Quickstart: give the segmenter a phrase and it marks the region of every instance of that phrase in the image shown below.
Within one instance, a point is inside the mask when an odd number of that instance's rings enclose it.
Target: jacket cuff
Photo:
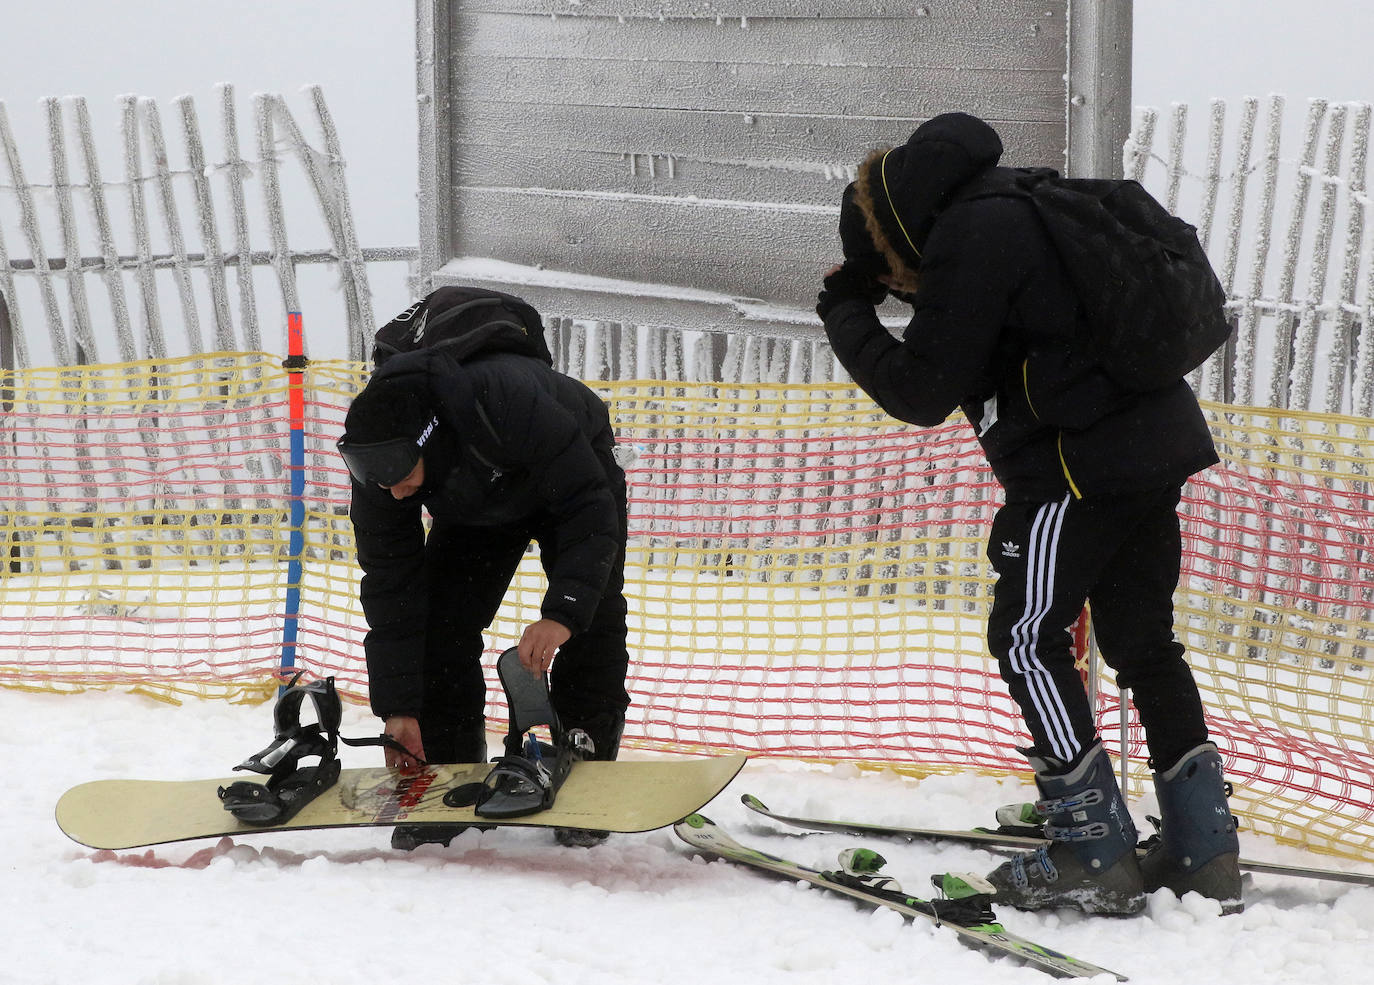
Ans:
[[[541,606],[541,617],[560,623],[574,635],[583,632],[590,625],[592,616],[600,602],[600,593],[584,588],[581,596],[573,601],[566,600],[566,594],[552,587],[545,597]]]

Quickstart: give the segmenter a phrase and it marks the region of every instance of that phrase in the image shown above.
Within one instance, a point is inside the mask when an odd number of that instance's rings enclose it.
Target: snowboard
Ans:
[[[242,777],[183,781],[116,779],[89,781],[66,791],[56,806],[56,823],[75,842],[95,849],[127,849],[202,838],[233,837],[286,830],[425,824],[583,828],[619,832],[640,832],[668,826],[704,807],[732,781],[747,760],[743,753],[710,757],[633,761],[575,762],[551,809],[515,818],[478,817],[472,806],[452,807],[443,804],[445,792],[483,780],[492,767],[490,763],[429,766],[409,775],[385,767],[343,769],[338,781],[283,824],[259,826],[242,823],[224,809],[216,791]]]

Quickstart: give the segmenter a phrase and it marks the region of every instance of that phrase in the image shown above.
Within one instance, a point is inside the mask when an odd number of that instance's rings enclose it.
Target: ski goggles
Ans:
[[[354,479],[362,485],[374,485],[388,488],[399,483],[413,471],[420,458],[421,449],[414,438],[401,437],[373,443],[354,443],[344,437],[337,442],[337,447]]]

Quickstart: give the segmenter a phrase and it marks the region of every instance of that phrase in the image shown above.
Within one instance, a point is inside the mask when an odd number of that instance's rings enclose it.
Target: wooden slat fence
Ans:
[[[1198,144],[1189,143],[1190,107],[1178,103],[1165,113],[1153,108],[1140,109],[1125,154],[1125,174],[1141,181],[1174,211],[1196,224],[1226,288],[1237,330],[1231,343],[1196,373],[1193,382],[1205,398],[1227,403],[1374,416],[1374,353],[1368,333],[1374,296],[1374,243],[1367,184],[1371,104],[1308,100],[1301,120],[1285,120],[1286,98],[1276,95],[1263,100],[1247,99],[1234,108],[1219,100],[1210,103]]]
[[[217,351],[285,350],[285,312],[301,309],[297,272],[302,265],[328,263],[338,268],[350,359],[365,359],[375,323],[366,265],[371,261],[415,261],[414,247],[364,249],[358,244],[338,134],[319,86],[306,92],[319,137],[312,144],[281,95],[262,93],[252,98],[253,157],[244,157],[233,86],[223,84],[218,91],[219,151],[212,159],[193,97],[174,100],[177,140],[169,142],[158,102],[130,95],[117,100],[123,176],[112,180],[103,173],[86,98],[44,99],[49,177],[39,181],[22,157],[2,101],[0,111],[0,205],[12,207],[15,222],[0,221],[0,292],[9,302],[10,346],[3,363],[11,368],[155,359]],[[279,295],[263,310],[252,271],[271,266]],[[46,338],[33,335],[25,317],[32,309],[46,329]],[[325,240],[306,250],[297,246],[303,231]],[[99,310],[91,288],[99,280],[109,311]],[[263,323],[279,326],[280,337],[263,342]],[[293,201],[290,223],[285,199],[299,192],[314,202]]]

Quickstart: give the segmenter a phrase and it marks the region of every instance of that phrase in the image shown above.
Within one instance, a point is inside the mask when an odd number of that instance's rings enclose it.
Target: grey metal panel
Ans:
[[[781,205],[770,207],[730,200],[703,200],[691,204],[675,198],[571,195],[543,192],[474,189],[465,200],[465,235],[486,249],[464,251],[465,255],[517,257],[522,264],[650,283],[678,284],[704,290],[807,307],[814,303],[817,276],[839,256],[835,211],[813,207]]]
[[[511,12],[572,20],[581,17],[669,20],[745,21],[751,24],[763,19],[837,19],[862,18],[897,20],[994,17],[1006,9],[1054,8],[1055,4],[1025,4],[1015,0],[934,0],[930,2],[907,2],[888,0],[454,0],[451,7],[469,12]]]
[[[450,99],[450,68],[451,46],[449,35],[450,16],[446,0],[416,0],[416,78],[418,121],[418,192],[420,268],[422,273],[434,270],[448,259],[452,254],[451,166],[450,147],[454,121]]]
[[[900,143],[924,119],[952,108],[973,112],[992,122],[1004,136],[1007,164],[1066,166],[1069,0],[951,0],[904,4],[881,0],[746,0],[672,3],[659,0],[417,0],[435,40],[445,35],[450,73],[442,83],[420,37],[420,73],[435,91],[433,154],[444,154],[434,186],[436,203],[447,210],[448,243],[422,259],[422,279],[453,258],[483,257],[569,275],[631,279],[763,300],[805,312],[813,302],[817,277],[839,254],[835,227],[839,195],[858,161],[873,147]],[[608,317],[653,319],[629,306]],[[447,89],[440,114],[437,89]]]
[[[454,160],[453,186],[461,196],[467,186],[555,188],[593,192],[654,192],[682,197],[727,197],[750,201],[834,205],[855,164],[872,148],[900,143],[921,120],[847,120],[702,111],[680,112],[613,107],[590,114],[585,107],[531,106],[514,113],[507,104],[461,104],[460,116],[471,124],[463,129],[462,154]],[[1038,123],[995,123],[1009,148],[1003,160],[1011,165],[1062,165],[1062,133]],[[588,141],[581,132],[590,119],[607,138]]]
[[[815,65],[643,61],[633,58],[584,62],[549,59],[473,59],[463,62],[460,81],[464,91],[480,94],[499,92],[510,103],[586,106],[591,111],[607,106],[824,116],[926,117],[951,109],[960,109],[985,118],[1004,118],[1061,123],[1064,100],[1063,67],[964,70],[956,66],[829,66],[823,71]]]
[[[1121,177],[1123,173],[1122,149],[1131,128],[1131,61],[1133,0],[1075,0],[1070,6],[1068,97],[1066,112],[1069,149],[1066,174],[1089,177]]]
[[[850,11],[843,26],[832,20],[818,34],[816,18],[751,19],[744,28],[736,21],[709,19],[683,20],[637,19],[617,20],[612,31],[603,16],[533,17],[509,12],[457,18],[450,41],[455,58],[496,54],[511,58],[576,58],[585,60],[632,58],[636,52],[652,52],[655,61],[671,64],[693,61],[707,63],[732,61],[822,63],[833,54],[852,62],[854,53],[867,52],[881,55],[871,61],[881,65],[918,67],[945,63],[967,67],[1041,68],[1063,57],[1067,27],[1061,5],[1035,5],[1035,12],[1005,2],[974,15],[942,10],[946,16],[884,20]]]

